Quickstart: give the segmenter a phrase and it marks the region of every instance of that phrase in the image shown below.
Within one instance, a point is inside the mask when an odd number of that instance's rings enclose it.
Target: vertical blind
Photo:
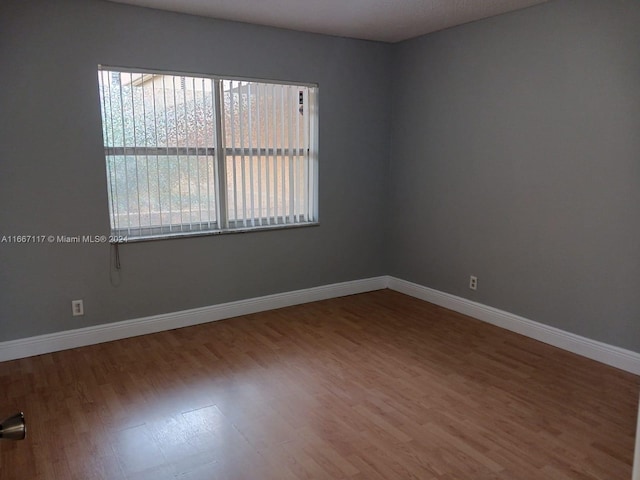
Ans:
[[[186,75],[176,73],[137,71],[99,67],[98,79],[101,105],[110,215],[112,235],[130,240],[308,224],[317,222],[317,86]]]

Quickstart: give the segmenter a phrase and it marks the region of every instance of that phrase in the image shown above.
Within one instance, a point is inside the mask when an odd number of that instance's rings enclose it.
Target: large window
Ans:
[[[292,84],[185,74],[109,68],[100,66],[98,73],[112,236],[131,240],[305,225],[317,223],[317,85]]]

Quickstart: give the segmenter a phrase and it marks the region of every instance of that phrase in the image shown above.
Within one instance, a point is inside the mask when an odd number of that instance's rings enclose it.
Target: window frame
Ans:
[[[215,221],[171,223],[167,232],[167,225],[128,227],[117,228],[114,224],[114,217],[111,202],[109,202],[110,243],[123,243],[250,232],[257,231],[299,228],[319,225],[319,83],[214,74],[208,74],[137,67],[126,67],[98,64],[98,77],[106,70],[110,73],[172,76],[185,78],[206,79],[213,82],[213,111],[215,134],[215,145],[204,147],[186,147],[187,151],[181,155],[190,156],[189,150],[196,151],[195,155],[212,156],[214,164],[215,200],[216,216]],[[305,188],[305,193],[311,206],[303,215],[293,213],[289,215],[253,216],[251,221],[259,220],[258,225],[241,225],[248,220],[229,219],[228,192],[226,169],[227,158],[244,156],[247,151],[258,158],[271,156],[274,160],[277,156],[285,158],[287,150],[291,159],[292,145],[278,147],[265,145],[248,147],[225,146],[225,128],[223,89],[224,81],[280,86],[294,86],[308,88],[307,103],[303,105],[308,112],[308,142],[305,160],[307,164],[309,181]],[[108,164],[109,153],[113,156],[120,152],[122,156],[148,156],[149,152],[140,155],[139,151],[162,150],[165,156],[169,148],[176,148],[175,156],[180,156],[179,150],[185,147],[137,146],[107,146],[105,137],[106,125],[106,117],[102,87],[99,78],[98,85],[100,103],[104,158],[107,184],[107,189],[112,188]],[[307,220],[291,223],[278,220],[291,216],[308,216]],[[298,149],[296,155],[300,155],[303,149]],[[185,225],[189,226],[189,230],[182,230]],[[197,153],[198,149],[205,153]]]

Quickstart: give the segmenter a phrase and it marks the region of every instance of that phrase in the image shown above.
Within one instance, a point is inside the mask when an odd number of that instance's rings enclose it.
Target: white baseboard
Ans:
[[[0,362],[100,343],[204,323],[300,304],[382,289],[387,287],[387,276],[346,282],[260,297],[182,311],[117,322],[9,341],[0,342]]]
[[[380,276],[371,278],[334,284],[182,311],[123,321],[9,341],[0,342],[0,362],[152,333],[204,323],[295,305],[387,288],[412,296],[563,349],[640,376],[640,354],[593,340],[530,320],[498,309],[390,276]]]
[[[393,277],[388,277],[387,287],[391,289],[429,302],[537,340],[640,376],[640,354],[632,351],[610,345],[571,333],[494,308],[459,297],[413,283]]]

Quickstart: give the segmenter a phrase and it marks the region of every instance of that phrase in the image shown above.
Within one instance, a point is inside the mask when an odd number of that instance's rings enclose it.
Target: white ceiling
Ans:
[[[184,13],[310,32],[386,42],[396,42],[446,28],[542,3],[549,0],[111,0],[116,2]]]

